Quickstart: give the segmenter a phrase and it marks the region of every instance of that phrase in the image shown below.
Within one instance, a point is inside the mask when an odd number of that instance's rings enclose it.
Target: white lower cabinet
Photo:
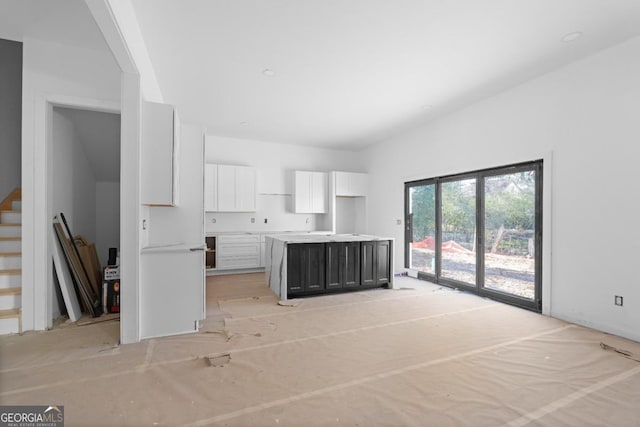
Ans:
[[[217,235],[216,264],[217,270],[228,269],[235,269],[258,268],[261,264],[261,243],[259,234],[252,235],[250,234],[240,234],[236,235]]]
[[[198,332],[198,322],[204,318],[203,308],[205,304],[204,258],[201,250],[169,248],[165,251],[145,252],[141,255],[140,316],[140,335],[142,339],[194,332]]]
[[[261,233],[260,238],[260,267],[265,267],[266,265],[266,252],[265,254],[266,248],[266,235]]]

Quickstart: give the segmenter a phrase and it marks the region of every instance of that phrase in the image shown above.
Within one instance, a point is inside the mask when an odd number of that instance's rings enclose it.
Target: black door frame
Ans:
[[[405,182],[405,268],[410,268],[411,245],[413,233],[413,218],[409,212],[411,187],[431,185],[436,185],[435,216],[436,225],[435,240],[435,273],[417,271],[418,278],[450,287],[466,290],[479,295],[538,312],[542,311],[542,254],[543,232],[542,225],[543,205],[543,159],[533,161],[445,176]],[[485,253],[484,244],[484,223],[485,205],[484,182],[485,178],[524,171],[535,171],[535,226],[534,263],[535,267],[534,290],[534,300],[526,299],[515,295],[484,287],[484,257]],[[442,256],[441,252],[442,232],[441,228],[442,216],[442,201],[441,184],[470,178],[476,178],[476,283],[472,285],[454,279],[442,277],[441,270]]]

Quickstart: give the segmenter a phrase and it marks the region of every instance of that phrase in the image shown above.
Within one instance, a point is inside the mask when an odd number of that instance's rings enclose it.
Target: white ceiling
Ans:
[[[640,0],[248,0],[133,0],[137,17],[166,102],[177,104],[182,120],[205,124],[209,133],[240,138],[331,147],[357,149],[522,82],[640,33]],[[565,34],[580,31],[584,36],[570,43],[560,41]],[[263,69],[273,69],[275,76],[264,76]]]
[[[353,149],[359,149],[617,43],[640,34],[640,0],[132,0],[165,101],[177,105],[183,121],[204,124],[209,134],[267,141]],[[29,36],[96,50],[109,49],[83,0],[0,0],[0,37],[17,41]],[[580,30],[584,36],[570,43],[561,42],[563,35]],[[274,70],[274,77],[262,74],[266,68]]]
[[[108,47],[88,8],[83,0],[0,0],[0,38],[18,41],[22,41],[26,38],[40,39],[87,49],[108,51]]]

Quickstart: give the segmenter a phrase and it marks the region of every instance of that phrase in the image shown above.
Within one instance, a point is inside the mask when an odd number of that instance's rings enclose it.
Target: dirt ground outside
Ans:
[[[485,287],[494,290],[530,299],[535,298],[535,263],[533,257],[505,255],[486,253],[485,258]],[[444,277],[468,283],[475,284],[476,254],[472,251],[467,252],[443,252],[442,273]],[[413,247],[411,251],[411,267],[424,272],[433,273],[433,261],[436,253],[433,249]]]

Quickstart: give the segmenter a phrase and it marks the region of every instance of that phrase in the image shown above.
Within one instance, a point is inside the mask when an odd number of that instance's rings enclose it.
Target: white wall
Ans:
[[[71,230],[74,235],[81,235],[91,241],[95,241],[96,233],[96,183],[95,176],[85,152],[84,146],[77,133],[73,122],[66,114],[65,109],[53,108],[52,146],[52,180],[50,184],[50,188],[52,199],[52,209],[54,216],[63,213]]]
[[[292,212],[293,171],[298,170],[325,171],[340,170],[358,172],[364,170],[362,155],[356,152],[309,147],[259,141],[244,140],[207,135],[205,139],[206,162],[213,163],[256,167],[258,176],[257,191],[257,212],[249,213],[206,213],[206,231],[277,231],[292,230],[296,231],[317,230],[326,230],[331,228],[326,220],[327,215],[319,214],[296,214]],[[251,218],[255,218],[255,223],[251,223]],[[265,218],[269,221],[264,223]]]
[[[96,232],[95,221],[95,205],[96,201],[95,190],[95,178],[84,150],[84,146],[79,138],[72,120],[65,113],[65,109],[53,108],[51,152],[52,178],[49,187],[52,199],[52,214],[58,216],[63,213],[69,227],[74,236],[81,235],[90,241],[94,241]],[[56,282],[52,277],[48,282],[49,291],[52,296],[51,305],[50,321],[58,317],[61,311],[56,294]],[[62,222],[60,216],[58,221]]]
[[[0,162],[0,201],[6,197],[14,188],[20,187],[21,177],[21,110],[22,68],[22,43],[8,40],[0,39],[0,145],[1,149]]]
[[[48,157],[52,153],[47,141],[50,136],[52,115],[51,104],[82,106],[87,105],[107,111],[118,111],[120,96],[120,71],[111,54],[107,51],[102,52],[73,47],[29,38],[23,40],[22,144],[23,234],[23,273],[22,278],[23,330],[45,329],[51,316],[51,307],[46,303],[54,297],[46,290],[52,276],[50,240],[51,232],[52,197],[47,192],[47,185],[51,178]]]
[[[95,189],[96,206],[95,210],[96,232],[95,244],[98,256],[102,266],[106,266],[108,259],[108,249],[112,247],[116,248],[120,248],[120,182],[97,182]]]
[[[551,240],[549,290],[543,297],[550,306],[550,315],[634,339],[640,341],[640,287],[635,269],[637,255],[640,251],[640,232],[636,226],[640,189],[636,172],[640,149],[640,127],[638,123],[638,101],[640,97],[640,37],[626,42],[591,56],[388,141],[368,150],[371,195],[368,204],[370,232],[396,237],[396,270],[403,267],[403,225],[396,225],[395,220],[403,217],[403,183],[408,180],[431,177],[541,158],[552,152],[552,176],[544,176],[551,194],[551,219],[544,224],[544,240]],[[624,295],[625,307],[614,307],[614,295]]]
[[[366,198],[364,197],[336,197],[336,228],[335,232],[339,234],[350,233],[367,233]]]

